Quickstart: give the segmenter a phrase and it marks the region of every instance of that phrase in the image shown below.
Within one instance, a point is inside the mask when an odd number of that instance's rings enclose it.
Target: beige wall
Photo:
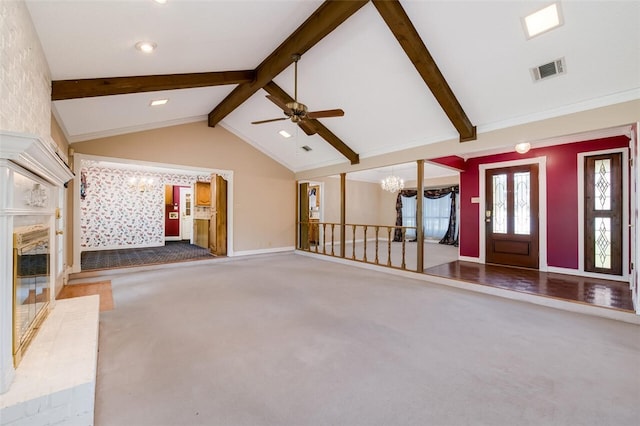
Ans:
[[[295,184],[292,172],[220,126],[211,129],[205,121],[75,143],[70,146],[78,153],[100,156],[213,169],[232,170],[234,174],[233,213],[234,226],[233,230],[234,238],[233,243],[235,252],[272,249],[293,246],[295,235]]]
[[[346,224],[386,225],[391,226],[395,224],[395,204],[397,195],[382,190],[379,184],[352,180],[346,180]],[[323,206],[324,217],[323,222],[340,223],[340,179],[335,177],[327,177],[312,181],[323,184],[324,191]],[[345,235],[348,240],[352,238],[351,228],[347,228]],[[335,241],[339,240],[339,230],[336,226]],[[373,238],[373,231],[368,231],[367,238]],[[381,229],[380,238],[385,237]],[[359,233],[355,238],[360,239]]]
[[[373,224],[391,226],[395,225],[396,217],[395,207],[398,194],[382,190],[378,183],[356,181],[347,179],[346,188],[346,222],[353,224]],[[328,177],[312,181],[324,183],[324,222],[340,223],[340,178]],[[459,176],[446,177],[425,179],[425,188],[439,188],[459,184]],[[408,182],[406,188],[415,188],[415,182]]]
[[[299,180],[310,179],[316,179],[321,176],[328,176],[346,172],[364,170],[396,164],[412,162],[418,159],[430,159],[445,156],[456,155],[464,157],[470,153],[487,151],[508,147],[512,148],[517,142],[525,141],[536,142],[568,135],[590,132],[595,132],[605,129],[630,125],[638,121],[640,106],[640,100],[634,100],[529,123],[515,125],[496,130],[484,131],[478,129],[478,139],[474,141],[461,143],[456,139],[449,140],[394,152],[373,157],[362,158],[358,165],[341,164],[298,172],[295,178]]]

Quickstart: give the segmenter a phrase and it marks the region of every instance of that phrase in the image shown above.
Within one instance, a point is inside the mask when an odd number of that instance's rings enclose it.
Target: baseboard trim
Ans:
[[[460,261],[464,261],[476,263],[482,263],[478,257],[459,256],[458,260]]]
[[[296,247],[292,246],[287,246],[285,247],[280,247],[264,249],[248,250],[240,251],[236,251],[229,257],[237,257],[255,255],[266,254],[270,254],[284,252],[294,251]]]
[[[575,269],[566,268],[558,267],[553,267],[549,266],[545,272],[549,272],[568,275],[577,276],[588,278],[594,278],[606,280],[622,282],[629,283],[630,280],[628,276],[619,276],[586,272]]]

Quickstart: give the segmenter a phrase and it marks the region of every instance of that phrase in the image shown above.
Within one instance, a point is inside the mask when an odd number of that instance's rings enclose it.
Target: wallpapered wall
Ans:
[[[80,238],[82,251],[92,250],[160,246],[164,244],[164,184],[190,186],[196,181],[210,181],[210,175],[195,175],[142,171],[102,166],[94,162],[83,159],[80,174],[81,178],[80,193]],[[152,179],[153,182],[148,190],[141,191],[137,186],[130,183],[133,178],[140,179]]]

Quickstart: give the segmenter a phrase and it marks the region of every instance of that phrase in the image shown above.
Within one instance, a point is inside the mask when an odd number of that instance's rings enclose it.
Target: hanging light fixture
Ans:
[[[383,190],[388,191],[394,193],[399,191],[404,188],[404,180],[397,176],[393,175],[393,167],[390,175],[386,177],[381,180],[381,186]]]

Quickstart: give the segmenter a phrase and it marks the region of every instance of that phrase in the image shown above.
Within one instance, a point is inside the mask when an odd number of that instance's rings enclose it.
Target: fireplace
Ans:
[[[39,326],[46,323],[47,312],[54,306],[54,290],[61,273],[52,269],[52,265],[57,265],[58,243],[51,238],[57,230],[56,208],[60,200],[61,188],[73,177],[73,173],[58,154],[51,139],[45,140],[36,136],[0,131],[0,376],[0,394],[7,392],[15,376],[16,368],[28,351],[30,342],[36,334]]]
[[[45,225],[32,225],[14,228],[13,237],[13,353],[14,367],[17,367],[30,342],[35,335],[41,322],[45,319],[49,311],[50,289],[51,285],[49,272],[50,258],[50,234],[49,227]]]

